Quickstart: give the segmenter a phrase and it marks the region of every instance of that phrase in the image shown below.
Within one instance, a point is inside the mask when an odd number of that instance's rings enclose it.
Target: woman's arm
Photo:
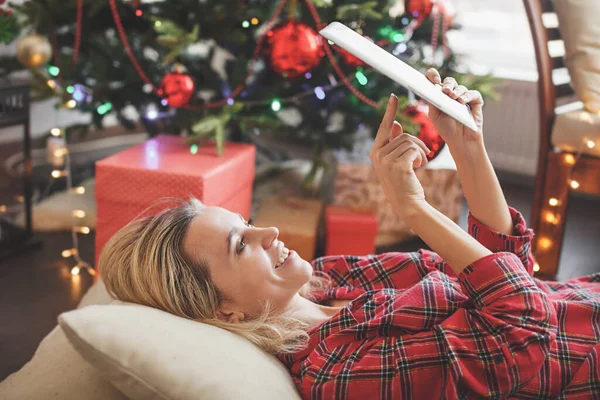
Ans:
[[[395,210],[403,221],[434,251],[440,255],[447,262],[457,276],[468,266],[480,259],[493,253],[486,248],[446,216],[438,211],[426,202],[422,202],[410,208],[403,207]]]
[[[402,127],[394,120],[398,104],[397,96],[391,95],[386,112],[376,136],[370,155],[377,175],[382,185],[385,194],[397,214],[435,251],[448,262],[457,275],[466,267],[475,261],[492,253],[452,221],[429,205],[425,199],[423,189],[413,169],[418,168],[426,164],[425,146],[419,139],[402,132]]]
[[[513,234],[513,225],[507,203],[492,165],[485,149],[483,137],[483,98],[479,92],[458,84],[454,78],[448,77],[442,82],[438,71],[432,68],[426,72],[427,78],[439,87],[447,95],[458,102],[469,106],[473,117],[478,127],[477,132],[472,130],[430,105],[429,115],[441,136],[445,140],[456,163],[463,190],[471,213],[476,219],[495,231],[508,235]]]
[[[466,143],[454,143],[448,144],[451,153],[456,163],[459,176],[461,183],[471,214],[482,223],[495,231],[509,235],[513,235],[513,222],[510,215],[509,209],[499,182],[484,146],[483,139],[474,142]]]

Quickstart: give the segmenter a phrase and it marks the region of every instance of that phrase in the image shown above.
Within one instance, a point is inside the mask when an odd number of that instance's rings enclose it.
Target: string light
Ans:
[[[368,79],[367,78],[364,74],[360,68],[359,70],[357,70],[355,74],[356,78],[360,84],[364,86],[365,85],[368,83]]]
[[[68,171],[64,170],[54,170],[51,172],[51,176],[56,179],[62,177],[64,177],[68,175]]]
[[[75,86],[67,86],[66,89],[67,93],[72,94],[73,94],[74,90],[75,90],[74,87]]]
[[[571,154],[566,154],[564,158],[565,162],[570,165],[574,165],[576,162],[575,157]]]
[[[587,143],[586,144],[589,149],[593,149],[595,146],[595,142],[592,140],[587,140]]]
[[[549,205],[554,207],[558,205],[559,203],[558,199],[554,198],[550,198],[549,201]]]
[[[250,24],[249,22],[245,20],[245,21],[242,22],[242,26],[243,28],[247,28],[251,25]]]
[[[99,106],[96,111],[99,113],[97,114],[103,115],[110,111],[112,108],[112,103],[111,105],[110,101]]]
[[[81,226],[77,227],[74,227],[73,230],[74,231],[79,233],[86,234],[86,235],[90,233],[90,228],[86,226]]]
[[[77,194],[81,194],[80,195],[85,193],[85,188],[82,186],[81,186],[71,189],[71,193]]]
[[[71,274],[74,275],[79,275],[80,273],[80,267],[78,266],[74,266],[71,270]]]
[[[539,239],[538,243],[541,249],[545,250],[549,249],[552,245],[552,241],[548,238],[547,237],[543,237]]]
[[[196,144],[194,144],[190,146],[190,153],[193,154],[197,154],[198,150],[198,145]]]
[[[58,67],[54,66],[48,66],[48,73],[53,76],[55,77],[59,75],[60,71],[60,69]]]
[[[538,272],[540,270],[540,266],[538,262],[535,262],[533,267],[533,271],[536,272]]]
[[[63,149],[58,149],[54,151],[55,158],[56,157],[61,157],[65,156],[68,152],[69,151],[65,148],[61,148]]]
[[[162,24],[163,23],[159,20],[157,20],[154,25],[156,26],[154,27],[160,27]]]
[[[58,86],[57,85],[56,81],[52,80],[48,80],[47,83],[47,84],[50,88],[54,89]]]
[[[0,205],[0,213],[5,213],[7,210],[7,206],[5,205]]]
[[[63,258],[68,258],[76,254],[77,254],[77,249],[73,249],[75,248],[71,249],[67,249],[63,250],[61,254]]]
[[[141,17],[143,15],[143,11],[141,9],[137,9],[135,12],[135,14],[137,17]]]
[[[52,136],[58,137],[61,136],[62,132],[63,131],[59,128],[52,128],[50,132]]]
[[[578,182],[575,180],[571,180],[570,185],[573,189],[578,189],[580,186],[579,182]]]
[[[274,99],[271,103],[271,109],[275,112],[279,111],[281,108],[281,103],[278,99]]]
[[[71,109],[76,107],[77,103],[74,99],[71,99],[66,102],[66,106],[67,108],[71,108]]]
[[[251,24],[253,25],[257,25],[259,22],[258,18],[254,17],[251,20]]]
[[[86,214],[83,210],[77,209],[72,211],[72,215],[77,218],[84,218]]]
[[[546,214],[546,218],[545,218],[547,222],[552,224],[556,224],[558,223],[558,219],[556,215],[555,214],[551,212],[547,212]]]
[[[320,100],[326,99],[325,98],[326,96],[324,91],[322,87],[320,86],[316,86],[314,90],[316,97]]]

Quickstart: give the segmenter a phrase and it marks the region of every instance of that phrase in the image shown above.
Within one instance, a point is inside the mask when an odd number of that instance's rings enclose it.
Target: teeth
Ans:
[[[289,249],[285,247],[283,247],[283,249],[275,268],[279,267],[287,258],[289,255]]]

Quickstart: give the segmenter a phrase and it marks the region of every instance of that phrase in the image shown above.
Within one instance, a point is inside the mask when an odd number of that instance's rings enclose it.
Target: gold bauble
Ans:
[[[50,43],[46,37],[36,34],[30,34],[19,39],[16,45],[17,58],[22,65],[31,68],[35,68],[44,65],[49,61],[52,54],[52,48]]]

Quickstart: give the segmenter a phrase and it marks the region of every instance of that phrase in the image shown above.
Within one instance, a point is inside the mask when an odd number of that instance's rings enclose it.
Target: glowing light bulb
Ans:
[[[58,149],[54,151],[54,156],[57,157],[61,157],[65,156],[68,152],[69,151],[65,148],[61,148],[63,149]]]
[[[575,189],[579,188],[580,184],[576,181],[575,180],[571,180],[570,185],[573,189]]]
[[[276,99],[272,101],[271,106],[272,110],[276,112],[280,110],[281,108],[281,102],[277,99]]]
[[[77,218],[84,218],[86,214],[83,210],[77,209],[72,211],[72,215]]]
[[[196,144],[194,144],[190,146],[190,153],[193,154],[197,154],[198,150],[198,145]]]
[[[156,26],[154,27],[160,27],[162,24],[163,23],[159,20],[157,20],[154,25]]]
[[[558,219],[556,215],[555,214],[551,212],[547,212],[545,218],[546,222],[553,224],[557,224],[558,223]]]
[[[80,268],[77,266],[76,266],[71,269],[71,274],[74,275],[79,275],[80,271]]]
[[[5,205],[0,205],[0,213],[3,213],[7,211],[7,206]]]
[[[95,276],[96,275],[96,271],[92,268],[87,268],[88,273],[92,276]]]
[[[137,17],[141,17],[143,15],[143,11],[141,9],[137,9],[135,12],[135,14]]]
[[[254,17],[253,17],[250,22],[251,22],[252,25],[257,25],[259,22],[258,18]]]
[[[50,88],[55,89],[57,85],[55,81],[53,80],[49,80],[48,79],[47,84]]]
[[[570,165],[574,165],[576,161],[574,156],[571,154],[566,154],[564,158],[565,162]]]
[[[66,102],[66,107],[69,108],[75,108],[77,104],[75,100],[72,99]]]
[[[242,23],[242,27],[244,28],[248,28],[250,25],[251,24],[247,21],[243,21]]]
[[[61,253],[63,258],[67,258],[73,256],[71,255],[77,254],[77,250],[73,248],[74,249],[67,249],[62,251],[62,253]]]
[[[86,226],[80,226],[82,227],[78,227],[74,228],[75,231],[84,234],[89,234],[90,232],[90,228]]]
[[[538,244],[539,245],[541,249],[545,250],[549,249],[552,245],[552,241],[548,238],[547,237],[543,237],[539,239]]]
[[[78,194],[84,194],[85,192],[85,188],[82,186],[78,186],[80,187],[73,188],[72,191],[73,193]]]
[[[51,135],[57,137],[59,137],[61,134],[61,129],[57,128],[52,128],[50,131]]]
[[[540,266],[539,263],[535,262],[534,267],[533,265],[533,270],[534,272],[538,272],[540,270]]]
[[[587,140],[586,145],[591,149],[595,147],[595,142],[592,140]]]
[[[58,170],[54,170],[51,172],[51,176],[56,179],[57,178],[63,177],[67,175],[68,173],[69,172],[62,170],[64,171]]]
[[[559,203],[558,199],[554,198],[550,198],[549,201],[549,205],[555,207],[553,206],[557,206]]]

